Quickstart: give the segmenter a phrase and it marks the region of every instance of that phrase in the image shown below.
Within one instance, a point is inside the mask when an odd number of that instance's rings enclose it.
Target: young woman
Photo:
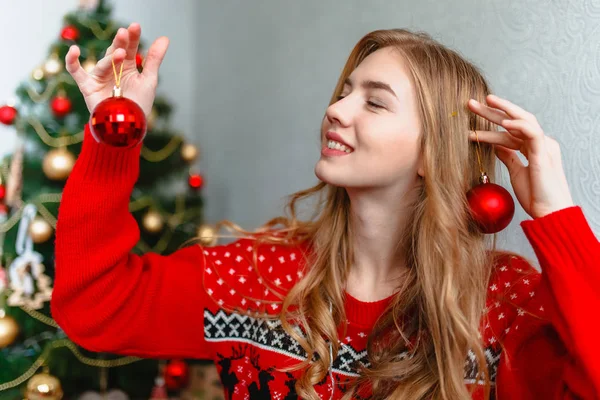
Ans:
[[[370,32],[355,46],[342,72],[321,126],[321,157],[314,168],[320,184],[292,196],[289,218],[278,218],[233,243],[211,248],[188,246],[168,256],[129,253],[138,240],[139,230],[127,207],[138,173],[140,147],[121,149],[95,143],[87,126],[83,149],[64,190],[56,233],[56,273],[52,307],[54,317],[72,340],[91,350],[150,357],[211,358],[216,362],[228,399],[362,398],[383,399],[594,399],[600,397],[600,351],[593,333],[596,322],[587,311],[600,309],[600,245],[579,207],[574,206],[564,174],[558,143],[546,136],[534,116],[506,100],[491,95],[487,83],[475,67],[428,36],[401,30]],[[541,275],[520,257],[496,251],[471,219],[465,193],[478,182],[480,168],[493,173],[495,155],[507,166],[517,200],[532,219],[521,224],[540,261]],[[111,61],[124,62],[123,91],[149,114],[154,97],[158,70],[168,46],[168,38],[159,38],[149,50],[143,74],[134,67],[141,27],[134,23],[127,29],[120,29],[106,55],[89,75],[79,66],[77,46],[68,52],[65,62],[91,109],[110,94],[113,86]],[[294,213],[297,200],[321,194],[315,218],[301,222]],[[480,161],[473,140],[482,141]],[[518,150],[529,159],[526,167],[517,156]]]

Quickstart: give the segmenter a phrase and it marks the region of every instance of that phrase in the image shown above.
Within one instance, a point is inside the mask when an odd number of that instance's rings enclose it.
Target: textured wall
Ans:
[[[566,169],[576,203],[582,205],[596,233],[600,230],[600,0],[528,0],[394,1],[316,1],[227,0],[197,3],[196,101],[197,111],[195,122],[199,139],[204,149],[202,165],[207,177],[207,215],[212,221],[227,217],[247,228],[253,228],[280,212],[284,196],[314,183],[313,165],[319,156],[318,141],[319,124],[336,79],[351,48],[359,38],[369,31],[382,28],[405,27],[427,31],[480,66],[490,81],[495,92],[535,113],[545,130],[562,144]],[[528,256],[534,256],[518,225],[527,216],[519,209],[514,221],[501,237],[500,245]]]

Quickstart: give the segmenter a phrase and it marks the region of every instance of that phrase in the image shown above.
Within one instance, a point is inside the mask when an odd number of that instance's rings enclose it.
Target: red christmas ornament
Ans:
[[[142,68],[143,64],[143,57],[141,53],[137,53],[136,56],[136,65],[138,69]]]
[[[71,112],[72,108],[72,103],[70,99],[63,94],[59,94],[51,100],[51,109],[55,116],[59,118],[64,117]]]
[[[63,40],[68,41],[76,41],[78,40],[80,35],[79,31],[76,27],[72,25],[65,26],[62,30],[60,35]]]
[[[6,125],[12,125],[17,115],[17,111],[14,107],[6,105],[0,107],[0,122]]]
[[[133,147],[141,143],[145,136],[147,124],[145,114],[139,105],[132,100],[122,96],[119,88],[113,89],[113,96],[104,100],[97,105],[90,116],[90,130],[92,135],[98,142],[117,147]]]
[[[188,382],[189,373],[189,369],[187,364],[182,360],[175,359],[177,360],[171,360],[166,366],[164,370],[164,374],[165,384],[168,390],[179,390],[186,386]]]
[[[4,200],[6,196],[6,187],[2,184],[0,184],[0,201]]]
[[[198,174],[190,174],[189,178],[188,179],[188,184],[190,188],[198,190],[202,188],[204,181],[202,175]]]
[[[508,226],[514,215],[515,209],[515,205],[511,195],[506,189],[499,185],[490,183],[487,176],[484,172],[480,179],[481,183],[473,188],[467,193],[467,197],[471,213],[474,220],[483,232],[487,234],[495,233],[499,232]]]

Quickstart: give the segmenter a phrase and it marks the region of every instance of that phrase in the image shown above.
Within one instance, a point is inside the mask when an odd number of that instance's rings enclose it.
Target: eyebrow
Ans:
[[[366,80],[361,83],[362,87],[366,89],[379,89],[384,90],[390,93],[395,97],[398,99],[397,95],[395,93],[392,89],[389,84],[380,81]],[[351,87],[353,86],[351,81],[350,78],[346,78],[344,82],[345,85],[349,85]]]

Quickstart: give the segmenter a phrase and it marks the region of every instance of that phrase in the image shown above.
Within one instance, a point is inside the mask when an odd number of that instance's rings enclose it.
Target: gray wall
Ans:
[[[246,228],[253,228],[280,212],[286,195],[315,183],[313,166],[319,156],[318,131],[320,122],[338,75],[349,52],[358,39],[371,30],[396,27],[405,27],[424,30],[459,51],[482,68],[495,91],[536,114],[547,134],[557,138],[562,145],[567,173],[576,202],[582,206],[596,232],[600,232],[600,4],[597,0],[565,1],[530,0],[394,1],[326,1],[222,0],[218,2],[198,2],[194,27],[196,80],[194,124],[204,150],[201,163],[206,175],[207,217],[212,220],[231,219]],[[518,225],[527,216],[519,209],[514,221],[501,238],[501,245],[529,256],[533,255]]]

